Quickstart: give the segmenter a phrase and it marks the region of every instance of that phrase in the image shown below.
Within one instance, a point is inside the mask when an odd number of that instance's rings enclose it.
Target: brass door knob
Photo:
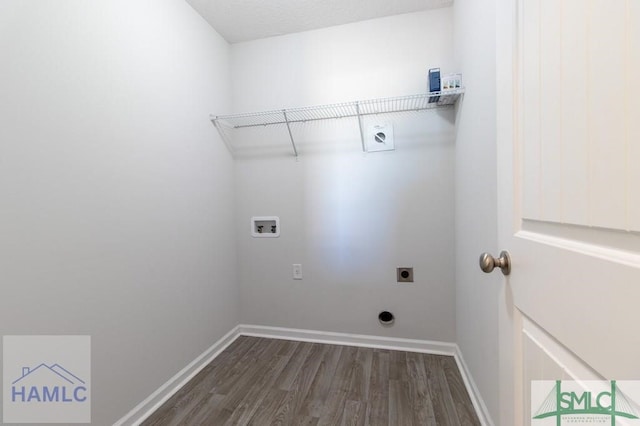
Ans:
[[[511,266],[511,261],[509,253],[506,251],[502,251],[499,258],[495,258],[488,253],[484,253],[480,255],[479,262],[480,267],[483,272],[488,273],[492,272],[495,267],[499,267],[505,276],[510,274]]]

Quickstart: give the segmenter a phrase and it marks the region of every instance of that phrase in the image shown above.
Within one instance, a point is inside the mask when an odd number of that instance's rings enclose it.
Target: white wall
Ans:
[[[233,162],[207,118],[210,112],[229,108],[228,45],[182,0],[103,1],[43,0],[36,2],[5,0],[0,3],[0,201],[0,334],[88,334],[92,336],[93,424],[110,425],[197,356],[238,322],[238,293],[235,284],[235,235],[233,227]]]
[[[238,143],[253,147],[242,151],[236,162],[236,209],[242,317],[244,323],[447,341],[455,341],[453,236],[454,110],[412,114],[395,120],[396,151],[363,155],[356,121],[341,120],[293,127],[300,149],[300,161],[294,161],[284,127],[275,131],[264,129],[235,134]],[[426,92],[428,67],[440,66],[445,71],[452,71],[452,9],[440,9],[232,45],[231,52],[234,110],[242,112],[420,93]],[[279,215],[282,235],[277,239],[256,239],[249,236],[249,220],[254,215]],[[414,266],[416,283],[400,285],[396,283],[395,266]],[[396,314],[396,325],[385,329],[376,321],[379,310],[388,309]],[[292,263],[303,264],[304,280],[291,280]]]
[[[497,256],[500,250],[497,245],[496,138],[496,79],[495,0],[457,0],[454,4],[454,32],[456,59],[463,76],[466,92],[458,114],[456,148],[456,213],[455,217],[456,239],[456,314],[457,340],[467,364],[493,419],[499,419],[498,382],[498,299],[502,275],[498,272],[488,275],[481,272],[478,266],[478,256],[486,250]]]

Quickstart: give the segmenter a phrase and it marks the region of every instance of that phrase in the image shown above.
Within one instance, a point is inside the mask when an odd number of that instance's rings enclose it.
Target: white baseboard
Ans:
[[[116,426],[135,426],[139,425],[241,335],[319,343],[375,348],[453,356],[456,361],[466,387],[478,416],[483,426],[493,426],[490,416],[466,365],[459,348],[455,343],[365,335],[321,331],[241,324],[237,326],[216,342],[198,357],[159,388],[113,425]]]
[[[455,344],[455,352],[454,357],[473,405],[480,421],[483,426],[493,426],[495,425],[483,400],[475,383],[466,363],[463,358],[462,353],[459,347]]]
[[[236,339],[240,336],[238,331],[239,327],[237,326],[230,331],[206,350],[199,356],[150,395],[119,420],[114,423],[114,426],[134,426],[140,424],[187,383],[214,359]]]
[[[299,341],[320,343],[397,350],[455,356],[456,351],[456,344],[436,341],[420,340],[356,334],[285,328],[242,324],[238,326],[240,335],[282,339]]]

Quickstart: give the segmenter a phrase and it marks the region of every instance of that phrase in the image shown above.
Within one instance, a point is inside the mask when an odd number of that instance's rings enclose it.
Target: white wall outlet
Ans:
[[[293,279],[296,280],[302,280],[303,277],[302,272],[302,265],[300,264],[293,264]]]

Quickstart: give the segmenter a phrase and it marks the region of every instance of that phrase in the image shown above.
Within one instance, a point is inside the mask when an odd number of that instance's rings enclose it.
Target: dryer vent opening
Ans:
[[[395,318],[393,314],[391,312],[387,311],[383,311],[379,313],[378,318],[381,324],[387,326],[392,325],[394,322]]]

